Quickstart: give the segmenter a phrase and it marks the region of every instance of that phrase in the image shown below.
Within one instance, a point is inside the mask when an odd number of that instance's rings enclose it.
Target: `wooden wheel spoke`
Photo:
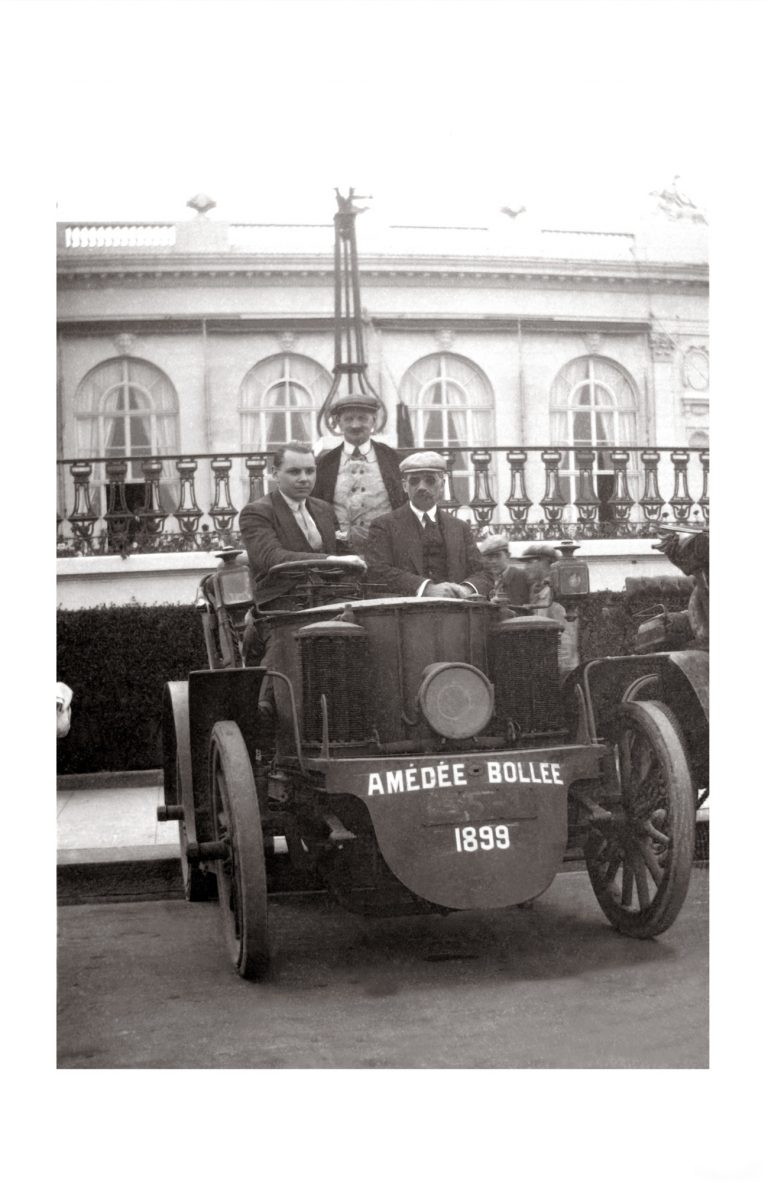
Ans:
[[[622,873],[621,903],[623,907],[631,907],[633,898],[633,890],[634,872],[630,862],[625,857]]]
[[[663,880],[664,872],[660,863],[647,841],[640,841],[638,845],[638,850],[645,866],[650,873],[657,888]]]
[[[622,853],[616,849],[611,856],[606,867],[604,878],[605,883],[608,887],[612,884],[622,863]]]
[[[642,910],[646,910],[650,904],[650,898],[647,877],[645,868],[640,859],[638,851],[636,850],[632,853],[631,862],[636,884],[640,908]]]

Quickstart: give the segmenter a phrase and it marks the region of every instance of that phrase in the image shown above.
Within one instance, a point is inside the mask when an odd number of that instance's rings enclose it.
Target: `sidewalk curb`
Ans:
[[[120,900],[125,901],[141,901],[161,899],[178,899],[184,897],[178,849],[174,845],[142,846],[95,850],[64,850],[57,853],[57,901],[60,906]]]
[[[160,768],[136,771],[108,772],[92,772],[57,775],[57,791],[82,790],[97,788],[101,789],[158,786],[163,786],[163,770]]]

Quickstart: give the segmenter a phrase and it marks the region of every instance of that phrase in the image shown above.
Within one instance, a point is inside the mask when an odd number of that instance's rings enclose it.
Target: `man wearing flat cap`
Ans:
[[[529,600],[529,584],[525,571],[512,562],[509,552],[509,540],[505,535],[496,534],[485,537],[478,542],[478,550],[482,558],[483,566],[493,577],[493,585],[490,595],[491,600],[511,606],[525,606]]]
[[[369,567],[369,580],[385,584],[390,595],[465,598],[478,594],[488,596],[493,586],[493,577],[483,569],[482,560],[468,525],[439,509],[437,505],[442,496],[446,471],[445,459],[432,450],[411,454],[400,463],[401,481],[407,500],[401,507],[372,521],[364,555]]]
[[[319,458],[314,496],[334,506],[342,540],[354,551],[365,542],[371,520],[402,505],[406,500],[400,477],[399,458],[395,450],[382,443],[371,440],[379,409],[378,401],[373,396],[353,393],[339,396],[329,410],[329,421],[338,425],[344,436],[344,442]]]
[[[535,613],[548,617],[556,617],[551,612],[554,598],[550,574],[551,564],[561,558],[561,553],[553,546],[543,542],[534,542],[523,550],[521,559],[525,564],[530,588],[529,601],[535,608]]]

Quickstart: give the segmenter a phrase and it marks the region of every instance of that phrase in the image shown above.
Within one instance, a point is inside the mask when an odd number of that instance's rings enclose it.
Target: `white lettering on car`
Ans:
[[[444,761],[435,766],[412,766],[387,771],[383,773],[373,772],[368,773],[368,795],[400,793],[406,791],[433,790],[437,788],[468,787],[466,766],[464,762],[449,763]],[[564,781],[561,775],[561,767],[558,763],[508,760],[486,760],[486,778],[488,783],[497,786],[503,784],[530,786],[534,784],[563,785]],[[472,774],[479,774],[481,770],[477,766]]]

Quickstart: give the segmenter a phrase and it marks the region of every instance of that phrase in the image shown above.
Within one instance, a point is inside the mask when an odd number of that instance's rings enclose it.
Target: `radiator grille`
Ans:
[[[538,736],[562,733],[566,727],[558,669],[558,651],[559,627],[553,620],[528,618],[510,620],[492,632],[491,641],[492,671],[495,688],[497,728],[502,734],[507,732],[509,722],[514,723],[515,732],[522,740]]]
[[[365,742],[371,735],[368,683],[370,672],[370,662],[367,636],[362,628],[352,626],[343,631],[329,631],[324,623],[299,631],[301,654],[304,739],[310,743],[320,743],[323,735],[321,696],[325,695],[328,714],[328,734],[330,742],[355,743]]]

